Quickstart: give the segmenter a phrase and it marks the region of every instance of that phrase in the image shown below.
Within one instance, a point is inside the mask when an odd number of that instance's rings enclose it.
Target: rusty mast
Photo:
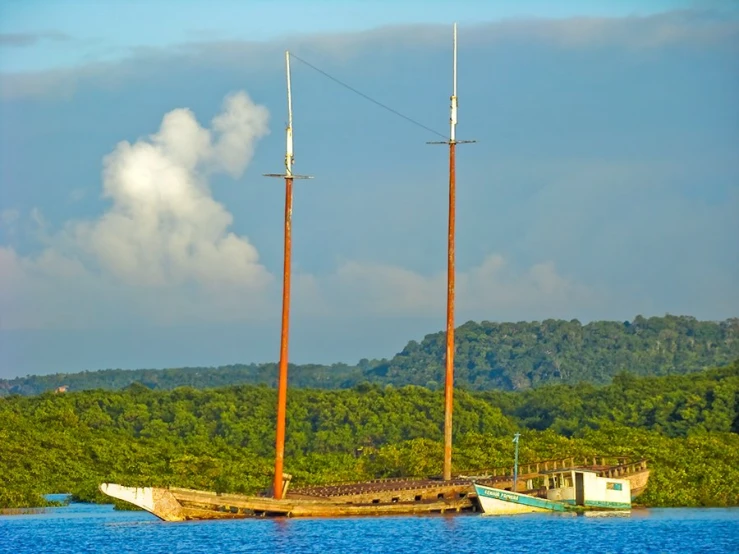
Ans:
[[[290,69],[290,52],[285,51],[288,119],[286,134],[285,174],[265,174],[265,176],[284,178],[285,184],[284,240],[283,283],[281,329],[277,405],[275,465],[273,487],[273,495],[275,499],[282,499],[284,490],[283,479],[284,454],[288,368],[289,319],[290,307],[291,250],[293,189],[293,180],[312,178],[308,176],[292,174],[292,166],[294,161],[293,150],[292,115],[292,103]]]
[[[444,442],[444,457],[443,476],[444,480],[450,480],[452,472],[452,429],[455,345],[454,340],[455,264],[456,160],[456,145],[476,142],[473,140],[456,140],[457,108],[457,23],[453,27],[453,90],[450,99],[450,133],[449,140],[429,142],[428,144],[449,144],[449,204],[448,209],[447,292],[446,343],[445,363]]]

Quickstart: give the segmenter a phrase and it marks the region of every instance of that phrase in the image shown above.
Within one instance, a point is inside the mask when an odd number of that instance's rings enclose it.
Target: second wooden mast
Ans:
[[[288,119],[286,134],[285,174],[265,174],[265,176],[285,178],[284,241],[283,282],[280,351],[277,397],[276,442],[274,478],[273,483],[273,495],[275,499],[282,499],[284,491],[284,481],[283,477],[287,387],[288,373],[288,356],[291,268],[291,240],[292,230],[291,226],[293,197],[293,179],[309,179],[311,177],[293,174],[292,169],[293,162],[292,105],[290,64],[290,53],[285,51]]]
[[[471,140],[460,141],[456,139],[457,111],[458,106],[457,97],[457,23],[453,28],[453,90],[450,99],[450,137],[448,141],[435,141],[428,144],[449,144],[449,185],[448,240],[447,261],[448,265],[447,284],[446,350],[445,355],[445,383],[444,428],[444,453],[443,480],[450,480],[452,476],[452,424],[454,380],[454,363],[455,343],[454,339],[455,287],[455,242],[456,212],[456,145],[475,142]]]

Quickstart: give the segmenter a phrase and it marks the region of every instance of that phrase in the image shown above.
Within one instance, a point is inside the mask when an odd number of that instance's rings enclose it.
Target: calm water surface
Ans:
[[[664,552],[739,553],[739,508],[723,509],[658,509],[633,511],[630,517],[589,518],[546,515],[491,517],[474,514],[453,516],[219,521],[164,523],[144,512],[119,512],[108,506],[72,504],[66,507],[51,509],[42,514],[30,515],[0,516],[0,552],[26,553],[103,552],[266,552],[306,553],[313,552],[477,552],[563,552],[580,553],[603,552],[623,553]]]

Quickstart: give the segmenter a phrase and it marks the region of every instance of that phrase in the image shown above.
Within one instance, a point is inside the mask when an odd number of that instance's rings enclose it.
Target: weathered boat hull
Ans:
[[[187,489],[147,487],[143,488],[127,487],[115,484],[102,484],[99,489],[106,495],[128,502],[149,512],[161,519],[168,522],[207,519],[236,519],[254,517],[317,517],[368,516],[456,512],[475,509],[473,502],[466,494],[461,497],[406,501],[391,501],[383,503],[348,502],[344,500],[287,497],[281,500],[267,497],[227,494]]]
[[[646,490],[650,474],[650,471],[645,469],[636,473],[626,476],[625,479],[629,480],[631,489],[631,500],[633,501]]]
[[[350,483],[294,488],[281,501],[270,497],[220,493],[181,488],[129,487],[113,484],[101,484],[100,489],[104,494],[129,503],[148,511],[165,521],[179,521],[201,519],[228,519],[256,517],[322,517],[441,513],[481,510],[481,503],[474,484],[509,495],[513,486],[513,477],[499,468],[472,475],[460,476],[452,480],[395,478],[356,483]],[[560,511],[547,504],[547,489],[522,491],[521,486],[532,490],[534,481],[543,476],[542,468],[555,461],[523,465],[519,477],[517,495],[524,491],[527,498],[533,498],[545,504],[520,503],[519,507],[502,499],[488,496],[488,500],[500,500],[503,504],[488,502],[488,513],[526,513],[540,511]],[[621,463],[613,466],[596,466],[600,474],[609,478],[627,479],[631,485],[632,500],[645,489],[649,476],[645,461],[632,464]],[[560,468],[573,465],[573,460],[568,460],[555,462]],[[584,507],[572,507],[574,511]]]

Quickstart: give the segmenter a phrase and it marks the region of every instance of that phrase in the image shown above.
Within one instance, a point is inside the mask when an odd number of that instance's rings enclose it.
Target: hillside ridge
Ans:
[[[539,322],[496,323],[488,321],[476,322],[470,321],[458,327],[456,333],[455,386],[462,389],[479,390],[524,390],[552,383],[580,383],[606,384],[622,371],[642,376],[654,376],[689,373],[727,364],[739,357],[739,317],[719,322],[699,321],[695,317],[667,315],[662,317],[635,317],[633,321],[596,321],[583,325],[577,320],[570,321],[549,319]],[[14,394],[33,395],[63,387],[70,391],[96,389],[118,390],[136,382],[152,389],[171,389],[182,386],[209,388],[241,384],[259,384],[275,386],[277,372],[275,363],[221,365],[220,366],[130,370],[114,369],[0,379],[0,397]],[[344,389],[365,382],[394,386],[417,385],[435,390],[443,384],[445,333],[437,332],[425,336],[421,341],[411,340],[403,350],[390,359],[361,360],[355,365],[340,363],[328,365],[312,364],[290,365],[290,388]]]

